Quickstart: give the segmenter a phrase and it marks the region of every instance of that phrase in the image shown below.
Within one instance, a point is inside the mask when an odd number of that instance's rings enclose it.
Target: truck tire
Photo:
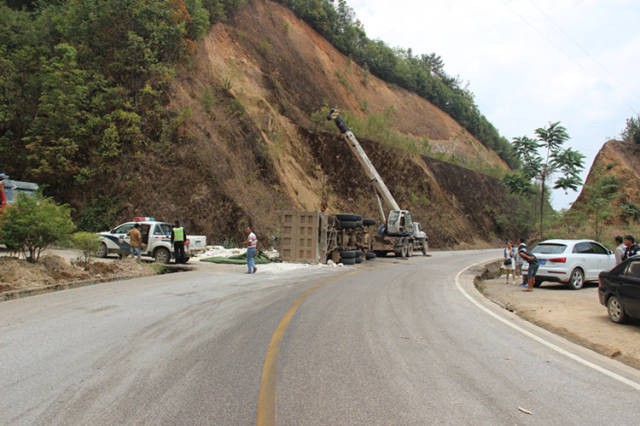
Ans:
[[[408,244],[407,247],[406,251],[407,257],[411,257],[413,253],[413,244]]]
[[[336,219],[341,222],[345,221],[350,222],[358,222],[362,220],[362,216],[354,214],[346,213],[339,213],[335,215]]]
[[[342,259],[355,258],[357,257],[357,253],[356,251],[346,250],[344,251],[340,251],[340,255]]]
[[[377,257],[376,253],[372,252],[367,252],[365,255],[366,260],[371,260]]]
[[[102,258],[106,258],[108,254],[108,249],[105,243],[103,241],[100,245],[100,248],[95,252],[96,257]]]
[[[344,229],[350,229],[357,228],[362,226],[362,222],[360,221],[339,221],[340,226]]]
[[[374,219],[366,218],[362,220],[363,226],[374,226],[376,225],[376,221]]]
[[[345,259],[341,259],[341,263],[342,263],[345,265],[354,265],[356,262],[356,258],[343,258]]]
[[[168,264],[171,258],[171,255],[168,249],[164,247],[159,247],[153,252],[154,261],[158,263]]]

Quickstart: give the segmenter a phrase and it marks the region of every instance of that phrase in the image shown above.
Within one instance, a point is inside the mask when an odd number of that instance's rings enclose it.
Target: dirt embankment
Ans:
[[[251,0],[230,23],[215,25],[198,47],[193,60],[173,82],[170,110],[183,125],[166,153],[150,152],[140,156],[150,161],[138,163],[125,191],[129,196],[118,219],[129,220],[136,215],[147,215],[169,220],[180,219],[191,233],[206,234],[212,243],[221,243],[227,239],[242,240],[244,224],[250,223],[267,246],[278,232],[278,211],[291,208],[317,210],[326,202],[329,212],[351,211],[378,218],[372,189],[354,156],[337,133],[329,134],[310,119],[312,114],[329,104],[363,117],[390,111],[390,126],[419,142],[427,140],[434,152],[442,152],[492,167],[506,167],[499,157],[472,137],[449,116],[425,100],[404,90],[390,86],[358,67],[284,7],[266,0]],[[412,210],[415,220],[422,223],[434,247],[482,245],[497,232],[494,217],[504,204],[504,189],[493,179],[481,174],[383,145],[375,141],[363,141],[364,148],[402,207]],[[124,175],[130,172],[131,165],[125,165]],[[494,208],[491,212],[483,208],[488,204]]]
[[[14,290],[44,288],[61,284],[87,280],[99,281],[147,276],[157,274],[150,265],[137,263],[132,259],[128,259],[106,263],[102,262],[95,262],[84,265],[74,265],[69,263],[62,257],[55,255],[45,255],[36,263],[30,263],[24,260],[0,255],[0,293]]]
[[[504,277],[482,280],[477,285],[480,291],[491,300],[531,322],[609,357],[619,360],[640,369],[640,341],[638,337],[640,322],[636,321],[626,325],[616,324],[609,320],[606,308],[599,303],[597,284],[587,284],[582,290],[574,291],[559,283],[544,283],[532,292],[523,292],[521,287],[514,283],[506,284]]]

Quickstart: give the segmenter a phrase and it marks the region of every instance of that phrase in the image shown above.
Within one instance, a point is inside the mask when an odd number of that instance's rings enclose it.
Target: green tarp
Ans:
[[[214,257],[203,259],[201,261],[214,263],[225,264],[246,264],[247,260],[246,253],[242,254],[228,257]],[[255,264],[279,263],[282,262],[278,259],[271,259],[266,256],[263,252],[258,252],[254,257]]]

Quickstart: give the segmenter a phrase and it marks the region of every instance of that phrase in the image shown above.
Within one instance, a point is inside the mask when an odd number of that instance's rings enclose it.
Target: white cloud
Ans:
[[[364,25],[369,37],[381,39],[393,47],[411,47],[416,54],[435,52],[443,57],[447,72],[470,82],[480,109],[507,138],[526,134],[532,135],[534,129],[553,121],[562,121],[572,137],[571,146],[587,155],[586,166],[588,170],[598,150],[608,138],[618,136],[627,118],[640,112],[640,79],[635,78],[640,65],[640,37],[637,33],[637,18],[640,14],[640,2],[635,0],[488,0],[481,2],[469,0],[408,0],[393,2],[378,0],[351,0],[350,4]],[[555,208],[567,207],[577,193],[567,195],[554,193]]]

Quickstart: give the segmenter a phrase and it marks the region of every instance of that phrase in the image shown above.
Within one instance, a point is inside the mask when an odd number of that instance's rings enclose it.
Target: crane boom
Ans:
[[[382,196],[392,209],[390,210],[400,210],[400,207],[392,195],[381,177],[371,162],[355,136],[347,126],[338,113],[336,109],[332,109],[327,118],[329,120],[334,120],[338,128],[341,132],[350,148],[363,167],[366,174],[372,182],[376,191],[378,197]],[[381,208],[383,219],[385,216]]]

